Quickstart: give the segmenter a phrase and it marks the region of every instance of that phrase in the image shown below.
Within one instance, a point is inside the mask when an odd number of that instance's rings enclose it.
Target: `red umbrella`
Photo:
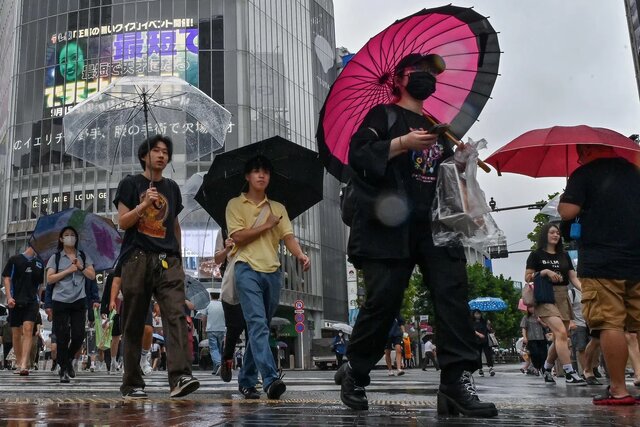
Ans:
[[[333,85],[321,111],[317,135],[320,156],[326,169],[333,175],[343,181],[347,179],[346,169],[350,139],[360,125],[369,110],[379,104],[392,102],[393,98],[391,92],[395,67],[402,58],[410,53],[439,54],[446,63],[446,70],[438,75],[436,92],[424,102],[424,113],[439,121],[451,124],[451,133],[459,139],[464,135],[477,119],[490,95],[497,76],[500,52],[497,36],[487,19],[470,8],[445,6],[440,8],[426,9],[396,22],[371,39],[349,62]]]
[[[574,146],[578,144],[590,144],[611,146],[618,155],[636,164],[640,164],[640,147],[637,143],[621,134],[610,129],[590,127],[585,125],[577,126],[559,126],[543,129],[538,129],[527,132],[511,141],[487,158],[485,162],[495,167],[499,174],[503,172],[510,172],[535,177],[567,177],[579,166],[577,153]]]

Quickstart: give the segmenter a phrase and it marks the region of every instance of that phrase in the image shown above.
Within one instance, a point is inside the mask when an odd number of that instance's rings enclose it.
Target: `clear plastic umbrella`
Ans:
[[[353,329],[350,325],[343,323],[335,323],[337,324],[333,324],[332,327],[333,329],[350,335],[352,333]]]
[[[560,215],[557,210],[560,201],[561,193],[560,193],[554,197],[541,209],[540,213],[550,216],[551,219],[560,219]]]
[[[102,91],[79,104],[66,114],[63,121],[66,153],[99,167],[112,171],[115,164],[129,165],[138,163],[137,151],[139,144],[149,136],[157,134],[168,136],[174,141],[174,156],[183,154],[186,161],[193,161],[223,147],[232,114],[197,88],[177,77],[125,77],[117,80]]]

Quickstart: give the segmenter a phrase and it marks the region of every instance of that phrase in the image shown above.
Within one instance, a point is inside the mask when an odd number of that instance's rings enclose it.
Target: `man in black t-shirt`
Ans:
[[[124,341],[124,372],[121,388],[122,396],[126,399],[143,399],[147,397],[140,362],[143,330],[152,294],[158,303],[162,314],[164,330],[168,345],[167,350],[168,369],[171,397],[182,397],[198,389],[200,383],[191,374],[191,359],[187,352],[188,348],[186,322],[183,307],[185,299],[184,274],[181,258],[181,231],[177,217],[183,207],[179,187],[173,180],[162,177],[163,171],[172,158],[173,144],[168,137],[157,135],[147,139],[139,146],[138,157],[144,170],[142,174],[126,177],[120,182],[114,201],[118,209],[120,228],[126,230],[121,252],[122,272],[121,277],[123,298],[126,308],[122,321]]]
[[[28,246],[26,250],[22,253],[11,257],[5,266],[2,273],[9,311],[9,321],[13,335],[13,345],[16,358],[16,368],[21,376],[29,376],[30,356],[34,325],[39,311],[38,296],[44,277],[44,266],[32,247]]]
[[[593,403],[597,405],[633,405],[636,399],[629,395],[625,382],[625,370],[628,354],[624,331],[635,332],[640,331],[640,222],[637,217],[640,210],[640,173],[635,165],[618,156],[612,148],[602,145],[576,145],[581,165],[570,177],[558,208],[563,220],[571,220],[578,217],[581,225],[581,236],[578,242],[578,276],[582,285],[583,314],[589,328],[600,334],[601,346],[610,376],[610,386],[604,395],[594,397]]]

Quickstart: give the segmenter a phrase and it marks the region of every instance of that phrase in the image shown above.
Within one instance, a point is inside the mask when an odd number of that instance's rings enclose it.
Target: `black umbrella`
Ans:
[[[226,228],[225,212],[228,201],[248,189],[244,174],[244,167],[247,160],[259,154],[268,158],[273,166],[269,186],[266,192],[269,199],[282,203],[286,208],[290,219],[294,219],[323,199],[323,167],[317,153],[278,136],[275,136],[216,156],[195,198],[200,204],[222,228]]]

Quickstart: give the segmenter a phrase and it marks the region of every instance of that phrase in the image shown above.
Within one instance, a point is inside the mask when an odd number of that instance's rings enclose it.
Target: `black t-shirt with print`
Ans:
[[[37,291],[39,287],[43,282],[44,274],[44,266],[42,260],[37,257],[29,259],[24,254],[20,254],[10,257],[2,272],[2,277],[11,277],[11,295],[18,305],[22,305],[38,301]]]
[[[538,249],[530,253],[526,263],[526,269],[531,269],[537,272],[547,269],[562,275],[562,281],[558,283],[553,283],[554,286],[568,285],[568,274],[570,270],[574,270],[573,264],[567,252],[551,254],[541,249]]]
[[[183,208],[180,189],[174,181],[168,178],[164,178],[154,183],[160,197],[158,201],[141,212],[142,216],[133,227],[126,230],[122,247],[122,254],[128,253],[131,249],[136,248],[151,252],[164,253],[179,257],[181,255],[174,227],[176,218]],[[143,174],[126,176],[120,183],[113,203],[117,208],[121,201],[128,209],[134,209],[142,200],[151,183]]]
[[[453,155],[453,148],[449,141],[441,137],[432,146],[422,151],[410,151],[391,160],[389,164],[401,163],[402,176],[406,186],[407,193],[412,204],[411,209],[414,218],[424,218],[429,220],[431,216],[431,207],[435,194],[439,165]],[[431,122],[423,115],[411,111],[394,104],[375,106],[368,114],[364,122],[368,125],[373,125],[377,129],[384,130],[380,136],[391,139],[395,137],[402,136],[414,130],[429,130],[432,126]],[[389,124],[388,112],[390,109],[396,115],[390,129],[386,129]]]
[[[432,203],[435,196],[438,167],[442,162],[453,155],[453,150],[449,142],[443,138],[439,138],[436,143],[422,151],[409,151],[408,154],[410,178],[409,191],[410,197],[414,203],[414,212],[419,218],[425,215],[430,216]],[[423,116],[402,108],[398,108],[401,112],[407,126],[407,131],[422,130],[427,130],[432,126],[428,120]]]
[[[578,241],[578,277],[628,280],[640,280],[640,221],[637,216],[640,211],[640,171],[632,164],[623,158],[602,158],[590,162],[578,168],[569,179],[561,201],[580,206],[581,237]]]

